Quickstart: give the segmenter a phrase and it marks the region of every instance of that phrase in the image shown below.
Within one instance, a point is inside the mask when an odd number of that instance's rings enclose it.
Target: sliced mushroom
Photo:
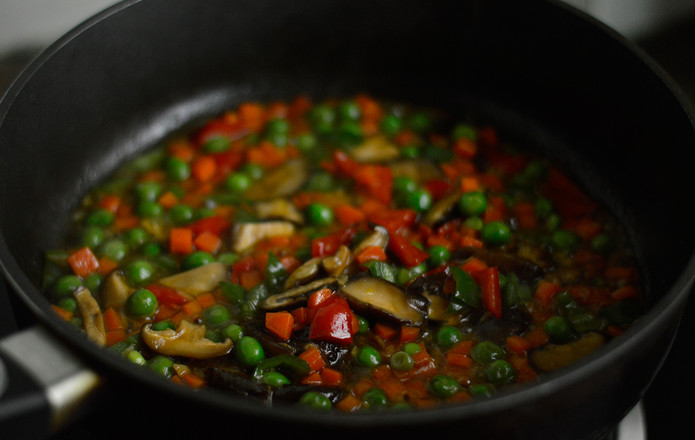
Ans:
[[[421,159],[407,159],[393,162],[389,164],[389,168],[390,168],[394,177],[410,177],[418,183],[424,183],[430,180],[441,178],[442,174],[439,168],[435,164],[430,161]]]
[[[279,166],[266,174],[245,192],[245,197],[252,201],[267,200],[288,196],[296,192],[304,184],[308,177],[308,167],[304,160],[300,159],[292,159]]]
[[[334,277],[340,276],[352,262],[354,260],[353,255],[349,248],[342,244],[335,253],[336,254],[323,258],[322,265],[327,274]]]
[[[455,192],[448,194],[435,202],[425,214],[424,214],[422,222],[428,226],[432,226],[436,224],[441,223],[446,220],[455,209],[461,197],[461,192],[455,190]]]
[[[400,155],[400,149],[384,136],[373,136],[367,138],[360,144],[350,150],[350,154],[355,161],[366,163],[371,163],[386,162],[398,158]]]
[[[167,287],[177,290],[178,292],[191,297],[196,297],[202,294],[214,290],[226,277],[227,270],[224,264],[219,262],[212,262],[184,272],[159,279],[159,283]]]
[[[272,220],[279,219],[288,221],[299,224],[303,223],[304,219],[302,214],[292,202],[284,198],[274,199],[275,200],[264,201],[256,203],[255,207],[258,218],[265,220]]]
[[[304,284],[314,279],[319,274],[323,258],[319,257],[315,257],[308,260],[295,269],[288,277],[285,283],[285,288],[287,289]]]
[[[265,221],[267,222],[249,223],[239,223],[235,225],[233,233],[232,244],[234,251],[238,252],[242,252],[250,248],[258,242],[271,237],[282,236],[288,236],[293,234],[295,230],[293,223],[286,221]]]
[[[98,303],[87,288],[81,286],[77,288],[73,294],[75,298],[82,318],[83,324],[87,337],[99,346],[106,346],[106,331],[103,316]]]
[[[289,289],[285,291],[268,297],[259,304],[259,308],[266,310],[274,310],[283,309],[306,300],[310,294],[318,290],[335,284],[337,289],[348,281],[345,275],[340,277],[328,277],[316,280],[307,284]]]
[[[169,329],[161,331],[156,331],[151,329],[151,324],[147,324],[142,328],[141,335],[143,342],[151,349],[160,354],[168,356],[180,356],[198,359],[208,359],[222,356],[228,354],[232,348],[233,344],[232,339],[225,339],[225,341],[217,343],[205,338],[206,328],[204,325],[196,325],[183,319],[175,330]]]
[[[372,314],[392,320],[413,325],[422,325],[425,320],[424,314],[412,307],[409,303],[405,292],[397,286],[383,279],[369,276],[365,276],[356,278],[340,288],[341,292],[355,310],[365,314]]]
[[[575,341],[564,344],[549,344],[531,353],[531,360],[535,366],[544,371],[553,371],[569,365],[590,354],[602,346],[605,342],[605,338],[602,334],[595,332],[590,332]]]
[[[105,310],[112,307],[117,310],[121,310],[127,299],[134,289],[129,286],[122,272],[117,270],[114,270],[105,278],[102,289],[102,297],[104,308]]]
[[[372,233],[359,243],[352,252],[355,256],[363,250],[371,246],[379,246],[385,249],[388,243],[389,236],[388,232],[384,227],[377,225]]]

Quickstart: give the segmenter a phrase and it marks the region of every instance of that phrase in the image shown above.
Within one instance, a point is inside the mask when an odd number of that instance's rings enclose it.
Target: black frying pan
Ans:
[[[692,202],[687,196],[695,155],[693,116],[671,81],[639,50],[593,20],[556,2],[355,0],[326,2],[317,0],[278,2],[258,0],[128,0],[88,21],[51,46],[20,76],[0,105],[0,262],[12,290],[26,303],[57,342],[46,344],[66,349],[107,383],[105,402],[110,388],[127,397],[126,419],[141,411],[180,433],[194,425],[179,419],[200,421],[191,431],[202,429],[226,433],[247,425],[264,432],[339,436],[416,435],[451,432],[470,438],[601,438],[640,400],[669,350],[693,279],[695,239]],[[247,100],[290,99],[303,92],[317,98],[359,93],[442,108],[477,121],[493,123],[509,135],[546,152],[576,175],[593,195],[610,206],[628,226],[645,272],[650,310],[637,326],[578,364],[515,392],[460,406],[406,413],[320,414],[293,408],[269,409],[238,397],[186,390],[167,383],[88,343],[84,337],[54,316],[40,290],[42,251],[58,245],[70,212],[87,189],[125,160],[159,142],[168,132]],[[47,424],[32,411],[20,411],[4,424],[41,431]],[[45,416],[45,401],[35,395],[19,402]],[[16,364],[0,345],[8,370]],[[0,415],[8,416],[18,406],[3,406]]]

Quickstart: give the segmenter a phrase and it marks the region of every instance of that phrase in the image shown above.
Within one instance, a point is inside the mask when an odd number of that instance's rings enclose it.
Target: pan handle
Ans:
[[[0,426],[5,437],[16,439],[42,439],[58,431],[74,418],[91,398],[96,395],[102,384],[101,378],[89,369],[59,341],[40,325],[26,329],[0,340]]]

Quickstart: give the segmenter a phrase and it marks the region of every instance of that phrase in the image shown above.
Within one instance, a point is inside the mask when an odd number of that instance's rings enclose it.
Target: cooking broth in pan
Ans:
[[[302,96],[290,102],[246,102],[128,163],[84,198],[63,248],[46,252],[45,289],[57,314],[83,331],[90,340],[169,380],[190,388],[211,388],[278,403],[290,403],[347,412],[383,408],[419,408],[483,398],[574,363],[618,335],[639,316],[641,291],[636,266],[623,230],[609,212],[545,158],[520,150],[493,127],[453,121],[438,112],[383,102],[361,94],[352,98],[313,102]]]

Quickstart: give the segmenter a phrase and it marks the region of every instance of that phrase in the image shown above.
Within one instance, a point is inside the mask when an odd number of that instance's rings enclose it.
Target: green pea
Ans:
[[[303,152],[307,152],[311,150],[317,145],[317,141],[315,136],[311,133],[305,133],[298,136],[296,141],[298,149]]]
[[[339,124],[337,132],[338,140],[344,144],[351,145],[355,144],[361,141],[363,136],[362,129],[361,125],[357,122],[353,121],[344,121]]]
[[[127,265],[124,270],[126,278],[132,285],[140,285],[149,281],[154,274],[154,267],[148,261],[142,260],[135,260]]]
[[[156,257],[162,254],[162,248],[158,243],[154,242],[150,242],[144,244],[141,249],[143,256],[148,257]]]
[[[368,390],[363,394],[362,399],[368,408],[375,409],[385,408],[389,405],[389,401],[385,391],[378,387],[373,387]]]
[[[476,191],[472,191],[463,194],[459,201],[459,207],[462,212],[467,215],[472,216],[478,216],[484,213],[487,206],[487,199],[483,192]]]
[[[146,201],[138,204],[137,211],[138,215],[144,218],[151,218],[160,216],[164,211],[163,206],[156,202]]]
[[[158,182],[150,181],[142,182],[136,184],[134,190],[135,194],[138,200],[142,202],[149,201],[147,202],[152,202],[157,200],[162,190],[161,186]]]
[[[592,249],[600,253],[607,253],[613,249],[613,240],[609,235],[604,233],[600,233],[593,237],[590,242]]]
[[[73,275],[66,275],[61,277],[57,280],[53,286],[52,290],[54,298],[58,299],[69,296],[79,287],[84,286],[82,279],[77,276]]]
[[[168,320],[163,320],[152,324],[152,330],[157,331],[174,330],[177,328],[176,327],[172,321]]]
[[[390,356],[389,363],[394,370],[401,371],[408,371],[412,369],[414,365],[414,360],[411,355],[404,351],[399,351]]]
[[[403,347],[403,351],[412,356],[422,351],[422,347],[418,344],[414,342],[409,342],[411,343],[406,343]]]
[[[87,276],[84,280],[84,284],[86,288],[90,290],[90,292],[98,292],[101,286],[104,279],[104,276],[99,273],[94,273]]]
[[[88,214],[86,218],[86,225],[89,226],[102,227],[106,227],[110,226],[113,222],[115,218],[114,214],[110,211],[105,209],[100,208],[93,211]]]
[[[306,212],[308,219],[311,224],[319,226],[323,226],[328,225],[332,223],[334,218],[334,214],[333,210],[329,207],[320,203],[312,203],[307,207]]]
[[[472,384],[469,388],[469,394],[474,397],[491,397],[495,387],[490,384]]]
[[[83,246],[86,246],[91,248],[95,248],[100,245],[103,241],[105,236],[104,232],[102,228],[97,226],[90,226],[81,231],[80,237],[80,241]]]
[[[580,241],[579,237],[570,231],[562,229],[553,232],[550,237],[550,241],[552,246],[557,249],[567,251],[574,249],[578,245]]]
[[[407,192],[402,195],[403,204],[408,208],[412,209],[419,212],[423,212],[428,210],[432,204],[432,197],[430,193],[423,188],[418,188],[412,191]]]
[[[139,351],[135,350],[130,350],[126,352],[126,358],[131,362],[137,365],[145,365],[146,361],[144,357]]]
[[[220,136],[216,136],[207,140],[203,145],[203,150],[210,153],[217,153],[221,152],[226,151],[230,148],[231,144],[230,139]]]
[[[417,182],[413,179],[409,177],[405,176],[398,176],[393,179],[393,187],[394,191],[398,194],[402,194],[416,190],[418,186]]]
[[[408,122],[408,126],[413,130],[418,133],[423,133],[427,131],[431,128],[432,122],[430,116],[423,112],[417,112],[410,116]]]
[[[324,104],[318,104],[309,112],[309,119],[317,132],[321,134],[326,134],[331,131],[336,118],[335,110],[329,106]]]
[[[223,252],[217,256],[217,261],[218,261],[224,264],[231,265],[238,261],[240,259],[239,255],[233,252]]]
[[[225,187],[231,191],[238,193],[242,193],[248,189],[251,185],[251,178],[246,174],[239,172],[233,173],[228,176],[225,182]]]
[[[420,157],[420,147],[416,145],[409,145],[402,148],[401,148],[400,152],[402,157],[410,159],[415,159]]]
[[[158,303],[157,299],[153,293],[146,289],[137,289],[127,298],[126,303],[127,309],[132,316],[139,317],[144,317],[153,315],[158,310]]]
[[[243,365],[247,367],[252,367],[256,365],[265,358],[265,354],[263,348],[259,342],[259,341],[252,337],[243,335],[236,345],[235,348],[236,359]]]
[[[463,336],[460,330],[456,327],[449,325],[445,325],[438,330],[435,335],[435,340],[437,344],[441,347],[445,348],[449,348],[462,340]]]
[[[473,126],[466,124],[457,124],[454,128],[452,132],[452,137],[455,139],[465,138],[473,141],[477,141],[477,130]]]
[[[173,367],[174,363],[172,359],[161,355],[157,355],[147,361],[145,366],[156,373],[161,375],[167,378],[171,378],[174,373]]]
[[[502,245],[508,243],[511,237],[511,232],[508,226],[503,221],[492,221],[485,224],[481,231],[481,237],[485,243],[492,245]]]
[[[573,336],[573,330],[571,324],[567,319],[561,316],[554,316],[549,318],[544,322],[543,327],[551,341],[555,343],[565,343]]]
[[[266,125],[266,132],[276,134],[288,134],[290,130],[290,126],[289,122],[285,119],[279,118],[275,118],[268,121]]]
[[[264,171],[261,165],[253,163],[246,163],[240,170],[240,172],[248,176],[253,180],[257,180],[264,176]]]
[[[207,308],[204,312],[203,317],[205,323],[209,326],[217,326],[225,323],[230,319],[231,315],[228,309],[222,305],[218,304]]]
[[[73,313],[77,311],[77,304],[76,300],[72,297],[68,297],[63,298],[57,302],[57,305],[63,309]]]
[[[215,261],[215,257],[211,254],[205,251],[195,251],[185,256],[181,263],[182,269],[187,270],[202,266],[210,263]]]
[[[400,132],[403,127],[403,123],[402,119],[398,116],[393,114],[387,114],[382,118],[381,125],[381,129],[385,134],[390,135],[394,135]]]
[[[455,379],[451,377],[444,375],[436,375],[430,379],[429,386],[432,392],[439,397],[445,399],[449,398],[453,396],[461,390],[461,386],[459,382]]]
[[[472,229],[478,231],[482,230],[484,223],[481,217],[477,216],[471,216],[467,218],[466,218],[463,224],[467,227]]]
[[[440,245],[435,245],[430,247],[427,251],[429,255],[427,262],[433,267],[438,267],[442,265],[447,263],[451,258],[451,254],[447,247]]]
[[[299,404],[314,409],[326,410],[332,408],[332,404],[329,398],[323,394],[317,391],[309,391],[302,395],[299,400]]]
[[[381,355],[377,350],[372,347],[367,345],[362,347],[358,349],[357,353],[356,360],[359,365],[364,367],[373,368],[377,366],[381,363]]]
[[[359,106],[356,102],[352,101],[346,101],[341,103],[338,107],[338,114],[341,119],[346,120],[357,121],[361,116],[361,110]]]
[[[489,381],[496,385],[502,385],[512,383],[516,377],[516,372],[508,361],[502,359],[498,359],[493,361],[485,367],[484,374]]]
[[[306,189],[312,191],[326,192],[334,190],[336,187],[336,182],[335,178],[331,174],[327,172],[320,172],[313,173],[309,179],[306,185]]]
[[[545,218],[552,214],[554,209],[552,203],[549,199],[543,198],[538,198],[534,203],[534,208],[536,215],[540,218]]]
[[[358,316],[358,333],[364,334],[364,333],[368,332],[370,328],[368,320],[361,316]]]
[[[169,216],[175,225],[183,225],[193,220],[195,211],[191,206],[184,204],[177,204],[169,210]]]
[[[128,253],[128,245],[122,240],[115,238],[106,241],[101,245],[100,252],[103,256],[117,262],[121,261]]]
[[[178,181],[183,181],[189,178],[191,174],[191,169],[189,164],[183,160],[176,157],[171,157],[166,160],[165,167],[167,175],[171,180]]]
[[[279,372],[271,371],[264,375],[262,379],[263,383],[272,387],[273,388],[277,388],[282,386],[291,384],[290,380],[286,376]]]
[[[145,229],[137,227],[132,228],[125,232],[124,237],[127,244],[132,248],[137,248],[141,246],[145,243],[148,238],[148,234]]]
[[[222,329],[221,333],[223,337],[231,339],[235,344],[243,337],[243,329],[240,325],[236,324],[231,324]]]
[[[217,343],[222,342],[222,335],[218,332],[215,330],[211,329],[207,329],[205,334],[205,338],[213,342]]]
[[[471,350],[471,356],[477,363],[487,364],[495,360],[502,359],[504,356],[504,352],[502,348],[498,345],[490,341],[483,341],[474,345]]]

